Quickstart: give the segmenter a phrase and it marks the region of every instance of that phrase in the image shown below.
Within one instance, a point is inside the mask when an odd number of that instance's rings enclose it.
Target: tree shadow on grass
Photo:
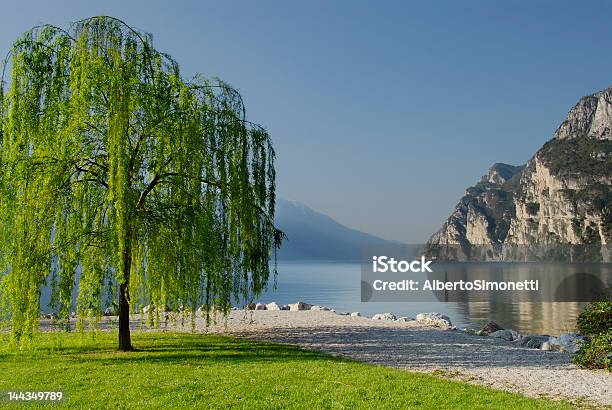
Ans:
[[[107,348],[96,348],[95,346],[76,348],[72,346],[56,351],[61,355],[72,355],[71,361],[95,362],[107,365],[121,363],[132,363],[139,362],[143,363],[192,364],[203,364],[255,362],[283,362],[344,361],[348,360],[311,350],[306,350],[292,345],[243,339],[231,337],[201,334],[175,334],[154,333],[145,335],[136,335],[133,341],[136,348],[133,352],[121,352]]]

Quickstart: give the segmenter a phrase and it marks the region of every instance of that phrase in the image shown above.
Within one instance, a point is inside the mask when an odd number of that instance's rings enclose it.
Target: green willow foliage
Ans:
[[[67,324],[75,292],[79,328],[95,327],[107,299],[120,300],[123,293],[132,313],[140,310],[142,304],[152,304],[150,320],[158,319],[161,308],[184,306],[193,313],[203,303],[208,311],[228,312],[232,298],[248,301],[266,288],[271,271],[269,263],[284,235],[273,226],[275,203],[274,151],[267,131],[247,120],[241,96],[224,82],[197,77],[191,81],[183,80],[176,62],[153,48],[151,36],[135,31],[116,18],[96,17],[73,24],[68,31],[47,25],[32,29],[14,43],[10,56],[10,80],[3,79],[0,89],[0,263],[1,315],[15,342],[25,343],[38,328],[41,287],[46,284],[52,288],[52,305],[63,324]]]

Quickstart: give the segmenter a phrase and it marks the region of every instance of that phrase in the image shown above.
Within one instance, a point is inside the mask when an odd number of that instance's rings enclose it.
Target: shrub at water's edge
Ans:
[[[577,327],[582,334],[592,336],[591,342],[583,346],[573,359],[574,363],[581,367],[596,369],[606,369],[612,372],[612,301],[591,302],[577,318]]]
[[[577,320],[577,326],[580,332],[584,335],[595,335],[609,331],[612,327],[612,301],[591,302],[578,317]]]
[[[585,344],[576,355],[573,360],[575,364],[581,367],[593,369],[607,369],[608,371],[612,371],[612,330],[608,330],[607,332],[594,336],[589,344]]]

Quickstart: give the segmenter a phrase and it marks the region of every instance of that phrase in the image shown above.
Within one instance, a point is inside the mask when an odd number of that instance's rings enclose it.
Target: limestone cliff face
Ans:
[[[612,111],[612,87],[603,91],[581,98],[577,104],[570,110],[565,121],[559,126],[554,135],[554,139],[567,139],[585,137],[592,137],[598,139],[611,139]]]
[[[612,87],[600,92],[583,98],[576,104],[548,142],[523,166],[517,167],[505,164],[494,164],[475,186],[468,189],[440,230],[433,235],[428,243],[434,245],[457,244],[467,252],[470,248],[479,245],[489,245],[499,250],[507,245],[547,245],[564,244],[573,245],[594,244],[609,245],[612,239]]]

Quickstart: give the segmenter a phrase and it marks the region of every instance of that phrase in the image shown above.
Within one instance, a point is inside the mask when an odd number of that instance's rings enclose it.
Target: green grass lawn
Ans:
[[[154,332],[133,334],[133,344],[141,350],[124,354],[115,350],[115,333],[99,334],[93,342],[88,335],[58,333],[42,334],[36,342],[36,350],[25,352],[9,352],[5,347],[0,350],[0,391],[19,390],[38,391],[63,390],[67,398],[61,405],[82,408],[229,408],[409,408],[418,407],[444,409],[449,408],[561,408],[570,407],[563,403],[529,399],[518,395],[446,380],[439,378],[341,359],[280,344],[247,341],[234,338],[211,335]],[[12,409],[31,406],[4,402],[1,406]],[[6,336],[0,336],[2,346],[6,346]]]

